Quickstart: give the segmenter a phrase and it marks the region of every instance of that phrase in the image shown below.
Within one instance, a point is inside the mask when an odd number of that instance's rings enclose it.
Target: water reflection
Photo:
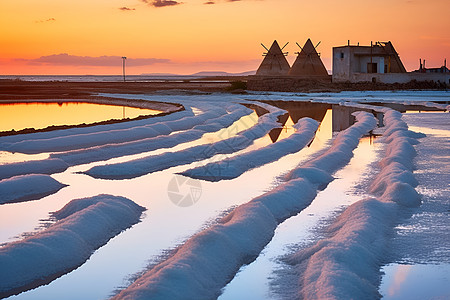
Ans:
[[[49,158],[49,153],[31,154],[24,154],[16,152],[14,153],[9,152],[5,151],[0,151],[0,165],[14,163],[18,162],[22,162],[36,160],[41,160]]]
[[[198,162],[169,169],[130,180],[111,181],[95,179],[75,172],[87,170],[99,162],[71,168],[62,173],[53,175],[54,178],[69,185],[66,189],[37,201],[4,206],[0,217],[0,236],[3,241],[17,240],[9,238],[21,232],[30,231],[38,224],[40,219],[45,219],[50,211],[58,210],[72,199],[105,193],[127,197],[148,209],[142,222],[112,239],[108,244],[97,250],[91,258],[81,267],[47,285],[19,295],[16,299],[50,299],[54,298],[75,299],[100,299],[107,298],[113,287],[124,285],[123,279],[127,276],[143,269],[149,259],[157,259],[165,250],[172,248],[194,233],[199,231],[213,217],[235,206],[242,204],[266,191],[282,173],[291,169],[324,147],[332,136],[332,111],[330,106],[323,113],[320,126],[312,144],[298,153],[288,155],[277,161],[247,172],[237,179],[214,183],[202,182],[203,189],[201,199],[193,206],[186,208],[180,208],[174,205],[167,196],[167,187],[175,174],[195,166]],[[235,134],[258,120],[254,114],[244,117],[242,125],[236,124],[237,130],[224,131],[219,137],[217,133],[206,136],[200,141],[205,143],[217,138],[221,139]],[[300,118],[295,112],[285,119],[284,127],[277,136],[277,140],[284,138],[294,132],[292,126]],[[191,144],[187,143],[162,151],[175,151],[200,142],[197,140]],[[332,191],[330,196],[324,200],[325,205],[335,203],[336,193]],[[346,173],[339,175],[345,180],[351,180],[352,176]],[[291,227],[292,232],[297,232],[301,225]],[[267,134],[265,142],[272,143],[272,138]],[[121,157],[113,160],[128,160],[132,157]],[[96,284],[92,286],[92,278],[98,278]],[[365,154],[362,159],[370,159],[370,155]],[[316,207],[319,211],[326,211],[323,207]],[[358,160],[358,166],[366,166]],[[335,181],[343,186],[342,181]],[[86,289],[78,289],[83,285]],[[247,291],[249,286],[246,281]]]
[[[276,128],[270,131],[269,136],[273,143],[280,139],[280,137],[284,138],[294,132],[293,125],[298,122],[298,120],[304,117],[308,117],[322,123],[327,112],[327,110],[331,108],[331,105],[327,104],[317,103],[300,102],[288,101],[264,101],[264,102],[274,106],[278,107],[287,111],[287,113],[279,117],[278,120],[282,128]]]
[[[109,241],[106,245],[97,250],[86,263],[76,270],[57,279],[48,285],[23,293],[13,299],[107,299],[114,287],[126,285],[126,277],[144,269],[149,260],[157,260],[167,249],[171,249],[202,228],[218,215],[263,193],[283,171],[292,169],[305,154],[300,152],[284,157],[280,160],[245,173],[241,177],[234,180],[211,183],[202,181],[202,196],[195,205],[188,207],[179,207],[173,204],[168,197],[168,184],[176,173],[194,167],[197,163],[176,167],[130,180],[112,181],[95,179],[75,172],[86,170],[95,164],[73,167],[62,173],[53,175],[54,179],[70,185],[65,189],[38,201],[3,206],[0,212],[0,236],[4,242],[15,240],[9,238],[21,232],[30,231],[38,224],[40,219],[45,219],[50,211],[58,210],[72,199],[105,193],[127,197],[137,203],[148,208],[142,221]],[[95,285],[91,285],[93,277],[97,279]],[[79,285],[87,288],[79,289]]]
[[[380,292],[385,300],[394,300],[407,299],[411,300],[418,299],[450,299],[450,288],[448,284],[448,272],[450,265],[413,265],[391,264],[383,267],[382,271],[387,274],[383,278],[380,288]]]
[[[87,124],[115,119],[135,118],[142,115],[154,115],[162,112],[161,111],[131,107],[108,105],[80,102],[55,102],[51,103],[43,102],[33,102],[31,103],[8,103],[0,104],[0,131],[21,130],[27,128],[43,129],[50,126]]]
[[[302,118],[307,117],[311,118],[321,123],[319,130],[330,132],[338,132],[346,129],[355,123],[357,119],[351,114],[364,109],[323,103],[300,102],[292,101],[264,101],[271,105],[276,106],[287,111],[287,113],[279,117],[277,121],[281,124],[281,128],[274,128],[269,134],[271,140],[274,144],[278,139],[287,137],[285,133],[291,132],[291,135],[294,130],[292,126]],[[371,109],[368,111],[374,113]]]

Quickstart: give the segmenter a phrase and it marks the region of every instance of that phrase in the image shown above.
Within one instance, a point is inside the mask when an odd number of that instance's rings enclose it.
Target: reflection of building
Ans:
[[[342,46],[333,48],[333,73],[332,78],[333,82],[370,82],[393,83],[406,83],[412,81],[431,81],[445,83],[450,83],[450,73],[427,73],[407,72],[391,42],[378,42],[369,46],[350,45]]]
[[[278,121],[284,126],[289,117],[296,124],[301,118],[308,117],[322,123],[327,114],[332,116],[328,129],[330,132],[338,132],[346,129],[352,125],[356,120],[352,113],[356,111],[366,111],[374,114],[379,120],[380,126],[382,123],[382,114],[371,109],[366,109],[343,106],[336,104],[292,101],[265,100],[264,103],[281,108],[289,112],[285,115],[279,117]],[[277,139],[282,129],[277,128],[270,131],[270,137],[274,143]]]
[[[278,121],[283,128],[287,123],[295,124],[301,119],[306,117],[311,118],[321,123],[321,130],[328,131],[330,135],[334,132],[339,132],[348,128],[355,123],[356,119],[352,114],[357,111],[365,111],[373,114],[378,120],[378,126],[383,128],[383,113],[374,109],[346,106],[338,104],[310,102],[311,101],[293,101],[271,100],[260,100],[265,103],[280,108],[288,112],[286,114],[279,117]],[[411,105],[399,103],[381,103],[373,102],[368,105],[388,107],[401,112],[409,110],[422,111],[443,111],[437,108],[432,108],[417,104]],[[283,129],[281,128],[274,128],[269,134],[273,143],[277,141]],[[267,110],[255,104],[245,104],[246,106],[255,110],[259,116],[266,114]]]

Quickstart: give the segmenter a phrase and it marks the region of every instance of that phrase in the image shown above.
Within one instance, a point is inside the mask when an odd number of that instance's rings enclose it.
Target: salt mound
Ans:
[[[50,282],[60,276],[82,265],[92,254],[96,250],[122,231],[137,223],[144,209],[129,199],[108,195],[99,195],[94,197],[73,200],[60,210],[52,214],[58,221],[46,229],[22,240],[10,243],[0,249],[0,297],[6,297]]]
[[[29,175],[25,175],[17,176],[0,181],[0,204],[9,203],[22,202],[26,201],[37,200],[41,198],[55,193],[66,186],[48,175],[36,174]]]

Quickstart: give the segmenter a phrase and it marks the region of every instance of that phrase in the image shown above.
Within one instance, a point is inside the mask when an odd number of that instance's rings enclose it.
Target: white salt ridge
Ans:
[[[231,179],[236,178],[251,169],[259,167],[268,163],[273,162],[289,154],[297,152],[304,148],[313,139],[318,126],[318,122],[309,118],[303,118],[293,127],[298,131],[287,138],[259,149],[255,150],[223,160],[219,162],[209,164],[182,172],[182,175],[197,179],[201,179],[211,181],[219,181],[225,179]]]
[[[58,158],[63,160],[72,166],[75,165],[88,163],[127,155],[131,155],[163,148],[169,148],[184,143],[193,141],[202,137],[205,133],[217,131],[230,126],[239,119],[253,112],[252,110],[239,105],[239,107],[234,107],[229,113],[213,119],[208,119],[202,124],[193,126],[193,128],[186,131],[176,133],[166,136],[162,136],[124,143],[111,145],[106,145],[93,148],[77,150],[61,153],[51,154],[50,158]]]
[[[14,176],[33,173],[38,174],[48,174],[48,175],[65,171],[70,166],[88,163],[128,155],[136,154],[153,150],[172,147],[182,143],[191,141],[200,138],[203,134],[221,129],[230,125],[240,118],[252,112],[252,110],[238,105],[229,105],[229,113],[216,118],[206,120],[203,124],[195,125],[192,129],[182,132],[125,143],[108,145],[66,152],[51,154],[49,159],[22,162],[0,165],[0,179],[8,178]],[[216,111],[215,115],[219,112]]]
[[[28,154],[35,154],[45,152],[59,152],[108,144],[115,144],[162,135],[167,135],[175,131],[179,131],[189,129],[198,124],[203,124],[206,120],[216,118],[226,113],[226,110],[220,108],[195,116],[189,116],[176,120],[160,122],[148,125],[145,125],[122,129],[118,129],[71,135],[67,136],[58,136],[46,139],[26,140],[14,143],[7,143],[3,144],[5,150],[11,152],[18,152]]]
[[[127,288],[112,299],[213,299],[219,296],[222,288],[230,281],[242,265],[249,263],[257,257],[262,250],[270,241],[278,224],[307,207],[316,196],[319,185],[311,182],[322,182],[324,177],[319,174],[325,173],[328,181],[332,180],[331,174],[317,168],[316,172],[304,173],[304,177],[295,178],[269,192],[235,208],[231,213],[223,218],[216,224],[192,237],[176,250],[175,254],[146,272]],[[376,121],[371,114],[359,111],[356,115],[358,122],[354,125],[339,134],[334,144],[343,144],[342,149],[351,153],[355,143],[347,143],[346,134],[352,139],[358,140],[376,125]],[[349,161],[348,154],[338,158],[341,162],[332,166],[342,165]],[[328,161],[323,161],[323,169],[334,171],[331,166],[327,166]],[[355,125],[358,130],[351,129]]]
[[[22,202],[26,201],[37,200],[41,198],[55,193],[66,186],[51,177],[47,175],[34,174],[17,176],[8,179],[0,180],[0,204]]]
[[[355,203],[347,208],[329,228],[330,237],[322,240],[308,249],[300,250],[286,260],[297,267],[299,276],[299,297],[305,299],[376,299],[381,297],[378,291],[378,287],[381,277],[379,269],[385,261],[387,245],[394,226],[407,208],[419,206],[421,202],[420,197],[414,188],[418,184],[412,173],[413,166],[412,162],[415,155],[415,151],[412,145],[418,142],[414,139],[419,136],[408,130],[406,125],[401,119],[401,114],[391,110],[385,114],[386,127],[384,141],[388,143],[385,157],[380,163],[382,169],[373,182],[370,189],[376,199],[369,198]]]
[[[22,240],[7,244],[0,249],[0,297],[6,297],[50,282],[56,278],[82,265],[92,254],[96,250],[122,231],[139,222],[142,213],[144,209],[129,199],[108,195],[99,195],[95,197],[73,200],[52,216],[58,221],[46,229]]]
[[[69,166],[67,163],[60,159],[44,159],[46,160],[41,160],[21,162],[0,165],[0,180],[11,177],[20,175],[33,174],[46,174],[48,175],[65,171]]]
[[[114,130],[120,130],[138,126],[144,126],[162,122],[177,120],[185,117],[189,117],[194,115],[192,111],[188,108],[185,110],[176,112],[163,116],[159,116],[147,119],[138,120],[109,124],[86,127],[80,127],[44,132],[40,132],[0,137],[0,146],[2,150],[7,143],[15,143],[27,140],[50,139],[56,137],[60,137],[72,135],[86,134]]]
[[[258,123],[252,127],[243,131],[236,136],[217,142],[203,145],[199,145],[176,152],[168,152],[158,155],[151,156],[122,163],[111,164],[96,166],[86,171],[85,173],[95,178],[108,179],[129,179],[164,170],[168,168],[191,163],[197,161],[207,159],[219,154],[229,154],[244,149],[252,144],[254,140],[264,136],[272,129],[280,126],[276,119],[285,112],[281,110],[276,110],[276,112],[266,114],[259,118]]]
[[[349,162],[353,154],[352,151],[347,151],[350,149],[355,149],[359,143],[359,139],[364,135],[374,129],[377,124],[377,121],[372,114],[365,112],[357,112],[352,114],[357,118],[358,122],[342,132],[337,136],[328,150],[312,160],[302,165],[302,167],[295,169],[284,177],[288,180],[301,177],[308,174],[313,175],[314,179],[319,179],[323,176],[319,176],[322,171],[330,174]],[[318,173],[317,170],[321,170]]]

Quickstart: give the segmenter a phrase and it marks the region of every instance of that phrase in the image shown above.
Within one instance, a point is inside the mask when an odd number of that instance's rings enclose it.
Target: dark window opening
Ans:
[[[375,77],[372,77],[372,83],[376,83],[377,81]]]
[[[368,63],[367,66],[367,73],[377,73],[377,63]]]
[[[384,65],[384,73],[388,73],[388,66],[386,65]]]
[[[343,59],[344,57],[344,53],[342,51],[340,54],[340,58]]]

